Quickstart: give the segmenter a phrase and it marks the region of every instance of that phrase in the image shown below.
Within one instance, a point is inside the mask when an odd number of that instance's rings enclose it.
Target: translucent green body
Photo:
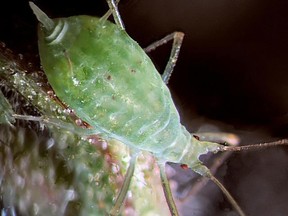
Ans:
[[[183,155],[187,153],[187,144],[191,145],[191,136],[181,124],[178,113],[175,107],[168,89],[150,59],[139,45],[127,35],[127,33],[108,21],[94,17],[84,16],[75,16],[73,17],[56,19],[52,20],[64,31],[55,36],[55,30],[48,32],[42,27],[39,28],[39,51],[42,65],[50,83],[59,98],[72,108],[81,119],[87,122],[99,132],[105,134],[109,137],[117,139],[126,144],[137,149],[150,151],[158,157],[163,158],[167,161],[180,162]],[[188,150],[197,153],[195,160],[199,157],[197,155],[205,151]],[[187,157],[191,165],[191,152]],[[192,147],[197,149],[197,144]]]

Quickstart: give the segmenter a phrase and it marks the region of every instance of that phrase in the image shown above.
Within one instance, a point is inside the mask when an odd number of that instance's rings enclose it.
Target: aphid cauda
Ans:
[[[158,73],[153,64],[142,48],[124,31],[124,27],[114,0],[106,0],[111,10],[101,18],[86,16],[75,16],[66,18],[50,19],[36,6],[32,2],[30,5],[41,24],[39,30],[39,50],[41,63],[51,85],[59,98],[75,111],[79,117],[90,124],[96,132],[110,138],[114,138],[128,145],[132,150],[132,157],[123,187],[115,203],[115,208],[111,210],[111,215],[117,215],[126,195],[135,166],[138,151],[144,150],[150,152],[157,158],[160,167],[163,186],[169,207],[172,215],[178,215],[165,173],[164,166],[167,161],[176,163],[185,164],[194,171],[210,179],[220,187],[240,215],[245,215],[236,202],[224,187],[199,160],[199,156],[206,153],[227,150],[227,148],[215,143],[201,141],[192,136],[180,123],[180,119],[168,89],[165,84],[168,80],[178,55],[184,33],[177,32],[170,37],[175,38],[170,60],[162,77]],[[114,17],[116,25],[106,20],[111,11]],[[155,43],[152,47],[159,46]]]

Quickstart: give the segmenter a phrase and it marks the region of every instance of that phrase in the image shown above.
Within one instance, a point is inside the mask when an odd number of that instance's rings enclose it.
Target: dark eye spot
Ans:
[[[189,169],[188,165],[186,164],[181,164],[181,166],[180,164],[181,168],[185,170]]]

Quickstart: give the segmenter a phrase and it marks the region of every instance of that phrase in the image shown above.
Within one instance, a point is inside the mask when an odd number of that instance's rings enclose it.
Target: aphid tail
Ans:
[[[51,19],[37,6],[32,2],[29,2],[29,4],[34,13],[39,21],[40,22],[42,23],[47,31],[52,31],[54,29],[55,25],[55,24],[52,19]]]
[[[181,163],[187,164],[191,169],[202,176],[207,178],[213,181],[222,191],[224,193],[231,204],[233,206],[240,216],[244,216],[245,214],[235,200],[227,190],[213,175],[207,167],[203,165],[201,161],[199,159],[200,155],[205,154],[209,152],[213,152],[215,153],[221,150],[222,146],[222,145],[216,143],[205,141],[200,141],[194,137],[191,137],[191,139],[190,144],[188,144],[184,151],[183,155],[181,159]]]

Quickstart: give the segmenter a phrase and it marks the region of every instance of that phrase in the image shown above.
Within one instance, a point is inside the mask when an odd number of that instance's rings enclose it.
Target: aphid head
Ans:
[[[29,2],[29,4],[31,8],[36,16],[38,20],[42,25],[42,31],[43,29],[46,37],[45,38],[48,43],[51,44],[59,43],[62,39],[67,31],[68,27],[68,24],[60,19],[57,21],[56,22],[48,17],[41,9],[32,2]]]

